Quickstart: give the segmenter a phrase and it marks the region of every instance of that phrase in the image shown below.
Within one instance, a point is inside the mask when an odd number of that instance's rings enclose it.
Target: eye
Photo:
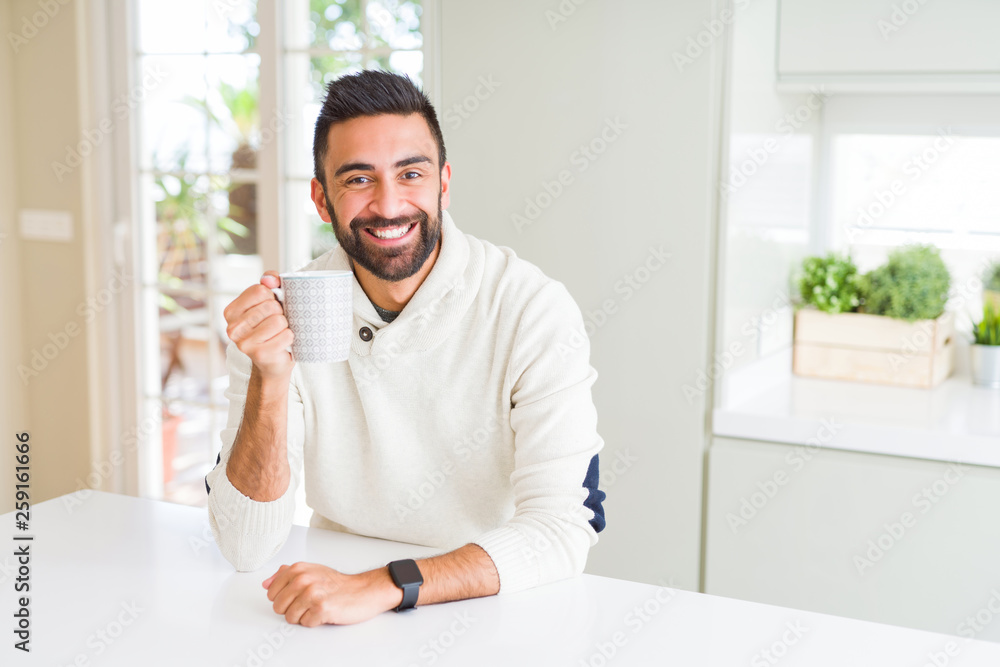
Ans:
[[[357,176],[348,180],[347,185],[362,184],[372,181],[366,176]]]
[[[401,176],[407,180],[412,180],[421,176],[421,173],[416,171],[408,171]]]

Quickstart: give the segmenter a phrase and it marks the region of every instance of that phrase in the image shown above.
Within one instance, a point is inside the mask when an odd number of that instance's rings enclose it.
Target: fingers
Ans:
[[[273,296],[271,298],[257,303],[243,311],[234,321],[230,322],[227,331],[229,338],[238,345],[244,340],[250,337],[261,324],[270,318],[280,315],[284,320],[282,307]],[[269,338],[278,332],[272,332]],[[287,327],[287,322],[283,328]]]
[[[272,291],[261,283],[250,287],[245,290],[224,309],[223,314],[226,320],[230,325],[239,321],[246,311],[261,303],[269,301],[278,302]]]
[[[275,573],[264,582],[265,586],[268,590],[267,596],[272,602],[286,585],[290,575],[286,572],[290,567],[287,565],[282,565]]]
[[[316,627],[323,624],[322,617],[322,613],[319,607],[313,606],[306,610],[297,621],[302,627]]]
[[[271,586],[272,582],[276,579],[277,575],[281,572],[283,568],[288,567],[282,564],[276,572],[262,582],[263,587],[267,589]]]
[[[315,583],[312,570],[307,563],[296,563],[291,566],[283,565],[270,577],[263,582],[268,591],[267,596],[273,603],[273,610],[278,614],[284,615],[288,623],[293,624],[301,623],[304,616],[311,611],[309,628],[321,624],[321,607],[314,604],[315,591],[310,592],[310,584]]]
[[[293,598],[287,601],[279,599],[275,603],[275,612],[280,601],[285,604],[283,612],[277,612],[284,614],[286,621],[290,624],[296,624],[300,623],[302,618],[313,606],[312,601],[307,588],[303,587]]]
[[[294,582],[286,586],[273,598],[273,610],[279,614],[285,615],[292,604],[300,594],[302,586],[299,582]],[[301,614],[304,610],[303,608],[299,613]],[[268,597],[271,597],[270,592]]]
[[[288,623],[297,623],[299,618],[310,606],[309,584],[311,580],[307,574],[290,570],[282,574],[276,579],[283,585],[279,590],[273,591],[269,589],[267,597],[273,601],[273,608],[276,613],[285,615]]]
[[[240,351],[249,357],[258,371],[265,377],[273,378],[288,377],[295,362],[288,351],[294,337],[288,326],[282,306],[265,283],[280,284],[280,277],[274,272],[269,272],[261,278],[261,284],[251,286],[226,307],[224,314],[227,321],[227,334]]]

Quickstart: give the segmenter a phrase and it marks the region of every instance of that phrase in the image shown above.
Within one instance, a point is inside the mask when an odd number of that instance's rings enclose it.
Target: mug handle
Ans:
[[[270,288],[272,292],[275,296],[278,301],[282,306],[284,311],[284,302],[285,298],[284,289],[280,287],[275,288]],[[290,353],[292,353],[292,348],[293,347],[289,346],[285,349]]]

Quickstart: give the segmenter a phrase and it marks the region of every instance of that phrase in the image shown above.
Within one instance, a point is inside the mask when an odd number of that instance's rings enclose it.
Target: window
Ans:
[[[734,114],[729,136],[729,159],[720,186],[725,224],[719,354],[736,346],[741,352],[729,361],[715,403],[728,406],[727,386],[741,375],[728,372],[761,360],[751,371],[770,369],[766,378],[754,376],[750,384],[787,379],[788,365],[768,358],[791,348],[793,330],[791,302],[798,297],[794,279],[804,256],[835,251],[850,254],[864,273],[882,264],[893,249],[911,243],[931,244],[939,248],[952,277],[952,298],[947,307],[956,314],[957,343],[963,346],[972,323],[981,317],[981,277],[989,261],[1000,259],[1000,95],[922,95],[836,94],[812,88],[807,94],[778,94],[767,106],[746,96],[733,98]],[[796,120],[795,132],[788,132],[790,117]],[[959,352],[957,368],[962,369],[964,353]]]
[[[223,309],[239,292],[257,281],[265,267],[283,270],[297,267],[335,246],[333,232],[317,217],[308,193],[312,169],[312,132],[326,83],[345,73],[375,66],[403,73],[422,84],[425,59],[422,25],[425,0],[136,0],[134,77],[152,80],[141,101],[136,140],[136,193],[140,215],[136,264],[142,277],[137,328],[139,356],[137,372],[145,413],[161,415],[162,458],[144,462],[139,487],[141,495],[190,504],[205,504],[203,477],[214,463],[227,417],[225,351],[228,341]]]
[[[830,159],[831,229],[834,245],[849,248],[862,270],[867,270],[882,262],[888,248],[910,243],[930,244],[940,248],[952,275],[952,286],[975,285],[985,263],[1000,251],[1000,137],[956,134],[952,128],[942,128],[934,134],[838,134],[833,137]]]
[[[979,315],[979,282],[986,264],[1000,255],[1000,123],[996,114],[1000,99],[996,96],[910,96],[886,97],[856,95],[830,99],[825,109],[821,190],[824,194],[819,218],[824,226],[823,238],[828,249],[850,252],[862,272],[883,263],[890,249],[910,243],[930,244],[939,248],[952,276],[952,300],[949,307],[957,312],[959,329],[965,330]]]

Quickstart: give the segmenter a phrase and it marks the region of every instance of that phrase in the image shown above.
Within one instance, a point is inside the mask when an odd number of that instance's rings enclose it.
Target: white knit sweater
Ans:
[[[353,348],[347,363],[296,364],[292,373],[287,428],[291,483],[285,495],[271,502],[257,502],[241,494],[226,478],[226,465],[242,414],[252,364],[232,343],[226,355],[230,378],[228,427],[223,431],[220,463],[208,474],[210,523],[221,552],[239,571],[257,570],[285,544],[292,521],[296,489],[304,472],[306,503],[314,510],[311,526],[451,550],[473,542],[489,553],[499,573],[501,595],[580,574],[590,549],[597,541],[583,481],[592,458],[603,447],[590,390],[597,373],[591,366],[581,312],[565,287],[507,249],[459,232],[448,213],[443,213],[441,253],[425,281],[392,324],[383,322],[355,279]],[[307,265],[304,270],[350,269],[349,259],[339,246]],[[375,333],[367,342],[358,334],[363,326]]]

